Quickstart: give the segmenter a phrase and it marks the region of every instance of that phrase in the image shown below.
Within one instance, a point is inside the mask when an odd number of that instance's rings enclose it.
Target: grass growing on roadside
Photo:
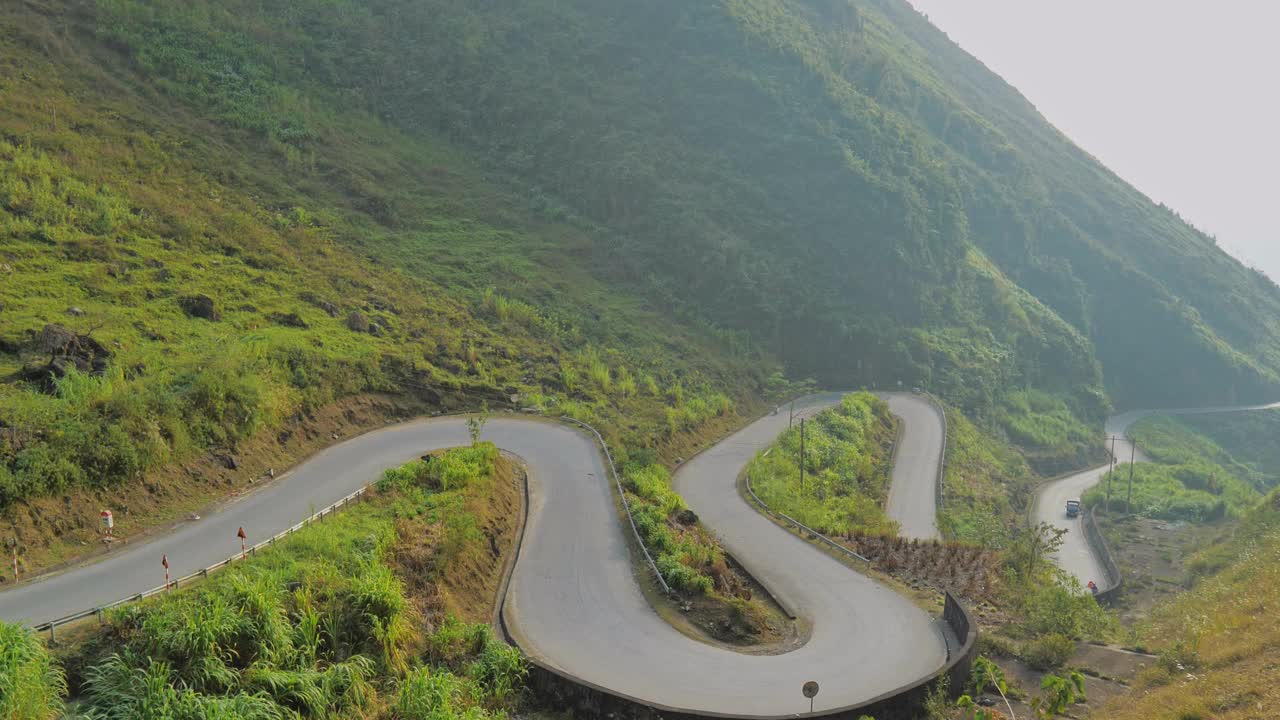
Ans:
[[[717,579],[729,575],[722,551],[715,539],[688,513],[684,500],[670,487],[670,473],[661,465],[632,462],[623,467],[623,481],[637,529],[649,549],[664,580],[677,592],[707,596],[717,590]]]
[[[1160,658],[1137,679],[1134,692],[1100,709],[1102,716],[1119,720],[1135,720],[1154,717],[1213,718],[1224,720],[1270,717],[1280,704],[1280,614],[1274,611],[1280,603],[1280,495],[1275,492],[1245,515],[1236,531],[1192,560],[1192,569],[1203,575],[1190,590],[1155,608],[1138,630],[1141,643]]]
[[[67,657],[91,718],[172,717],[320,718],[381,716],[384,708],[395,707],[396,718],[486,718],[514,707],[526,669],[517,651],[495,640],[489,628],[436,615],[427,598],[414,596],[424,578],[403,578],[398,572],[398,545],[412,523],[432,536],[438,560],[428,582],[442,582],[455,553],[489,552],[478,532],[467,536],[458,547],[450,547],[450,518],[467,516],[467,499],[484,498],[492,491],[498,453],[493,444],[480,443],[387,471],[372,499],[299,532],[194,588],[112,612],[106,625]],[[5,656],[21,647],[3,626]]]
[[[66,690],[65,674],[50,655],[42,641],[30,630],[16,625],[0,622],[0,716],[12,720],[52,720],[61,716],[64,708],[63,697]]]
[[[1228,430],[1218,430],[1233,449],[1227,450],[1187,417],[1159,416],[1142,419],[1129,432],[1152,462],[1134,467],[1132,513],[1155,519],[1203,522],[1239,516],[1257,503],[1263,493],[1275,485],[1275,475],[1263,470],[1274,442],[1275,417],[1280,418],[1280,414],[1262,412],[1215,416],[1228,426]],[[1085,494],[1084,501],[1094,507],[1106,507],[1109,484],[1111,509],[1125,508],[1129,492],[1130,467],[1120,467]]]
[[[942,504],[939,516],[940,529],[947,538],[1001,550],[1009,545],[1015,529],[1024,523],[1025,505],[1038,478],[1022,456],[986,433],[954,409],[947,409],[948,442]]]
[[[753,489],[766,505],[825,533],[841,535],[856,532],[875,534],[897,534],[897,524],[883,512],[889,487],[889,463],[895,428],[887,403],[868,393],[846,395],[836,407],[824,411],[805,423],[805,486],[800,486],[800,430],[798,424],[784,432],[769,449],[757,455],[748,466]]]

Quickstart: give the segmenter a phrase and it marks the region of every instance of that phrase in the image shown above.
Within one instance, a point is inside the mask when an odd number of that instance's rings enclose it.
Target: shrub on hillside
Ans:
[[[1025,644],[1021,653],[1022,659],[1035,669],[1043,671],[1057,670],[1065,665],[1075,652],[1075,644],[1070,637],[1057,633],[1052,633],[1032,640]]]

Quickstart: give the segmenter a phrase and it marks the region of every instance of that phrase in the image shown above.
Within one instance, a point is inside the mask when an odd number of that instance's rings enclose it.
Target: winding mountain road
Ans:
[[[1041,488],[1034,501],[1033,519],[1037,522],[1047,522],[1054,526],[1067,531],[1056,557],[1059,566],[1077,578],[1083,586],[1093,579],[1102,591],[1110,589],[1101,559],[1095,555],[1084,534],[1082,517],[1068,518],[1065,513],[1065,504],[1068,499],[1081,497],[1087,490],[1097,484],[1108,471],[1107,465],[1077,473],[1048,483]],[[1216,407],[1133,411],[1109,418],[1105,426],[1106,438],[1114,438],[1114,455],[1120,467],[1128,464],[1131,457],[1138,462],[1147,462],[1148,458],[1135,449],[1128,435],[1128,430],[1138,421],[1151,415],[1190,415],[1235,413],[1280,408],[1280,403],[1265,405],[1231,407],[1227,406]]]
[[[504,416],[489,420],[483,436],[528,463],[530,496],[529,521],[504,608],[504,621],[521,647],[538,662],[579,679],[657,707],[760,718],[808,711],[798,687],[806,680],[817,680],[823,687],[815,711],[854,706],[933,674],[947,661],[946,639],[939,623],[902,596],[839,563],[756,513],[737,493],[734,481],[754,452],[770,444],[786,425],[785,413],[758,420],[683,466],[674,481],[707,526],[722,536],[728,548],[812,626],[812,640],[790,653],[768,656],[741,654],[689,639],[655,614],[640,591],[604,461],[591,437],[556,422]],[[37,624],[124,597],[163,582],[162,554],[167,554],[175,577],[218,562],[237,551],[236,528],[244,526],[252,538],[272,535],[376,478],[381,472],[432,450],[468,443],[465,419],[453,417],[414,421],[359,436],[322,451],[263,489],[174,532],[122,548],[108,558],[0,592],[0,618]],[[941,450],[921,447],[921,460],[902,463],[893,480],[932,484],[937,471],[925,459]],[[841,396],[829,394],[802,399],[798,404],[805,412],[834,404]],[[904,442],[917,440],[915,422],[909,419]]]

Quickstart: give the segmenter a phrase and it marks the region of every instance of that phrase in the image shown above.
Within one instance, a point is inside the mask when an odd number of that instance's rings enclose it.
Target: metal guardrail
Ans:
[[[834,541],[822,533],[809,527],[785,514],[774,510],[760,499],[755,493],[752,487],[750,474],[748,470],[745,480],[745,484],[749,495],[755,503],[767,513],[773,516],[793,525],[799,529],[808,533],[815,538],[847,555],[870,565],[873,563],[867,558]]]
[[[670,587],[656,566],[656,564],[636,526],[630,505],[615,466],[608,446],[600,433],[592,426],[584,422],[568,416],[562,416],[561,421],[577,425],[591,432],[600,444],[606,458],[630,525],[637,542],[647,562],[663,590],[669,596],[672,592]]]
[[[942,443],[939,460],[937,478],[935,484],[935,515],[943,510],[944,487],[946,467],[948,452],[949,430],[945,407],[931,392],[925,391],[920,393],[934,405],[942,420]]]
[[[160,594],[196,579],[208,577],[209,573],[228,567],[247,558],[261,548],[273,544],[277,541],[333,513],[360,498],[368,491],[372,484],[362,487],[283,531],[246,549],[243,554],[236,554],[222,561],[182,577],[173,580],[167,585],[155,587],[102,606],[89,609],[34,626],[35,631],[40,632],[48,630],[52,642],[57,627],[95,616],[101,618],[105,612],[120,606]]]

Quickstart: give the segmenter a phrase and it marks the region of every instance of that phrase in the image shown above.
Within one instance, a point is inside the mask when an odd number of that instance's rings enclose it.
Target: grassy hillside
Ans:
[[[304,149],[201,103],[173,102],[184,89],[213,99],[218,93],[146,74],[105,33],[115,10],[106,5],[37,2],[6,6],[0,13],[0,103],[0,353],[0,507],[27,544],[36,547],[76,528],[25,502],[53,494],[91,497],[140,480],[162,484],[175,465],[213,454],[225,454],[353,393],[407,391],[435,409],[511,404],[596,421],[618,444],[683,452],[709,422],[728,422],[738,407],[781,387],[769,361],[735,338],[673,321],[637,296],[619,292],[590,273],[596,230],[581,221],[548,219],[437,136],[407,134],[329,95]],[[272,106],[297,97],[274,85],[252,100]]]
[[[896,535],[899,527],[884,513],[890,484],[891,454],[896,427],[886,402],[869,393],[846,395],[837,406],[822,412],[805,423],[804,454],[805,481],[801,486],[800,467],[801,434],[799,422],[784,432],[767,451],[757,454],[747,468],[755,494],[771,509],[786,514],[828,535],[859,533]]]
[[[1233,466],[1259,490],[1268,490],[1280,484],[1280,445],[1274,441],[1280,436],[1280,411],[1271,410],[1238,413],[1175,417],[1171,419],[1209,440],[1211,445],[1204,453],[1219,459],[1220,464]]]
[[[1228,538],[1206,550],[1192,562],[1207,574],[1189,591],[1154,611],[1139,633],[1150,649],[1160,654],[1160,661],[1141,678],[1133,693],[1101,711],[1103,716],[1120,720],[1157,717],[1241,719],[1271,717],[1280,701],[1280,656],[1280,616],[1272,610],[1280,599],[1280,495],[1274,493],[1249,514]]]
[[[251,3],[225,3],[225,11],[178,11],[164,2],[112,3],[127,19],[109,27],[150,69],[179,79],[191,71],[178,55],[155,45],[181,38],[184,47],[208,47],[211,29],[269,59],[273,77],[297,84],[313,78],[344,89],[402,128],[442,132],[480,154],[488,166],[532,184],[550,212],[569,211],[610,228],[610,269],[728,326],[748,329],[803,370],[827,381],[930,381],[943,391],[972,393],[963,409],[986,412],[1000,384],[1028,384],[1069,394],[1078,412],[1091,414],[1101,357],[1109,387],[1123,404],[1187,403],[1273,393],[1277,391],[1275,326],[1280,292],[1164,209],[1153,205],[1070,144],[1013,91],[933,29],[901,0],[730,0],[692,5],[671,0],[638,6],[589,0],[477,3],[443,0],[425,2],[313,3],[303,0],[264,10]],[[992,378],[962,383],[965,366],[984,367]]]

